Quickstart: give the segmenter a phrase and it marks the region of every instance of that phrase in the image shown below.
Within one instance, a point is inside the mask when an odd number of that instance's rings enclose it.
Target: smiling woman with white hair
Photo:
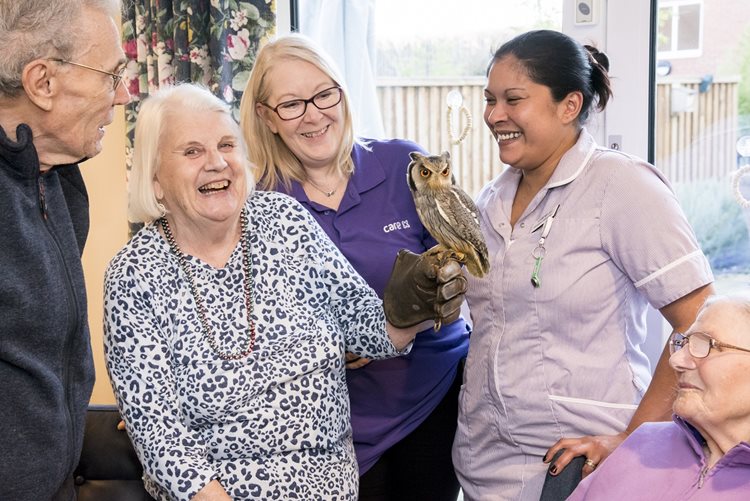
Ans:
[[[592,475],[582,481],[568,500],[630,499],[663,501],[678,500],[750,500],[750,344],[750,296],[712,296],[701,309],[695,322],[685,334],[674,332],[670,340],[671,352],[670,364],[678,375],[677,395],[674,404],[674,422],[646,423],[637,428]]]
[[[286,194],[256,191],[242,135],[226,104],[202,87],[185,84],[162,91],[142,102],[137,124],[130,198],[131,219],[147,223],[111,262],[105,278],[105,355],[116,398],[142,465],[147,489],[157,499],[197,500],[284,499],[356,499],[358,475],[352,442],[344,358],[345,351],[380,359],[405,353],[424,319],[413,313],[413,302],[401,300],[407,327],[400,330],[387,323],[382,301],[343,257],[305,209]],[[418,305],[421,311],[449,310],[457,317],[464,284],[459,265],[455,263],[444,283],[428,276],[425,267],[393,271],[419,280],[433,296]]]

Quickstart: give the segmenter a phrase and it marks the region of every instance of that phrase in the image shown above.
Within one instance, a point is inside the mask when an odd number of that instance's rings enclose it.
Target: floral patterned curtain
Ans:
[[[135,122],[141,101],[162,86],[183,82],[202,83],[232,106],[235,118],[238,118],[239,103],[259,46],[264,40],[275,33],[276,0],[137,0],[129,2],[122,21],[123,43],[128,60],[125,82],[132,97],[126,108],[126,158],[128,173],[131,166]]]

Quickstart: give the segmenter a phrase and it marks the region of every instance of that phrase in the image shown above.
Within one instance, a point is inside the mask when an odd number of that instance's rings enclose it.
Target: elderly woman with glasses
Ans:
[[[675,332],[670,339],[670,364],[678,375],[673,422],[645,423],[633,432],[598,468],[594,473],[582,481],[568,500],[630,499],[667,501],[674,500],[750,500],[750,361],[750,296],[712,296],[701,309],[695,322],[684,334]]]

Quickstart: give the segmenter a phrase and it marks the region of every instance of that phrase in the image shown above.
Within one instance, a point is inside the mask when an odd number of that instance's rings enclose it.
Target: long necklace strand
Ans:
[[[242,260],[244,271],[244,279],[243,284],[246,309],[249,328],[249,338],[247,348],[241,351],[228,353],[221,351],[208,321],[206,308],[197,288],[191,271],[187,264],[186,257],[177,245],[166,217],[161,217],[159,221],[171,250],[176,256],[180,267],[187,278],[195,302],[198,315],[202,328],[202,334],[214,353],[223,360],[237,360],[245,357],[253,351],[256,336],[255,325],[252,319],[253,308],[252,291],[252,273],[249,246],[247,239],[248,216],[246,208],[243,208],[241,215],[241,234],[240,238],[242,253]]]

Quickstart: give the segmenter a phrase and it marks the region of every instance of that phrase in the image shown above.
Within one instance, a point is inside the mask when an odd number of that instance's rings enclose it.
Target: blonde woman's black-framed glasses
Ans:
[[[343,90],[338,86],[333,86],[317,93],[309,99],[297,99],[281,102],[275,108],[265,103],[260,103],[275,112],[281,119],[287,121],[296,119],[302,117],[306,112],[308,103],[311,103],[320,110],[329,109],[339,104],[342,100]]]

